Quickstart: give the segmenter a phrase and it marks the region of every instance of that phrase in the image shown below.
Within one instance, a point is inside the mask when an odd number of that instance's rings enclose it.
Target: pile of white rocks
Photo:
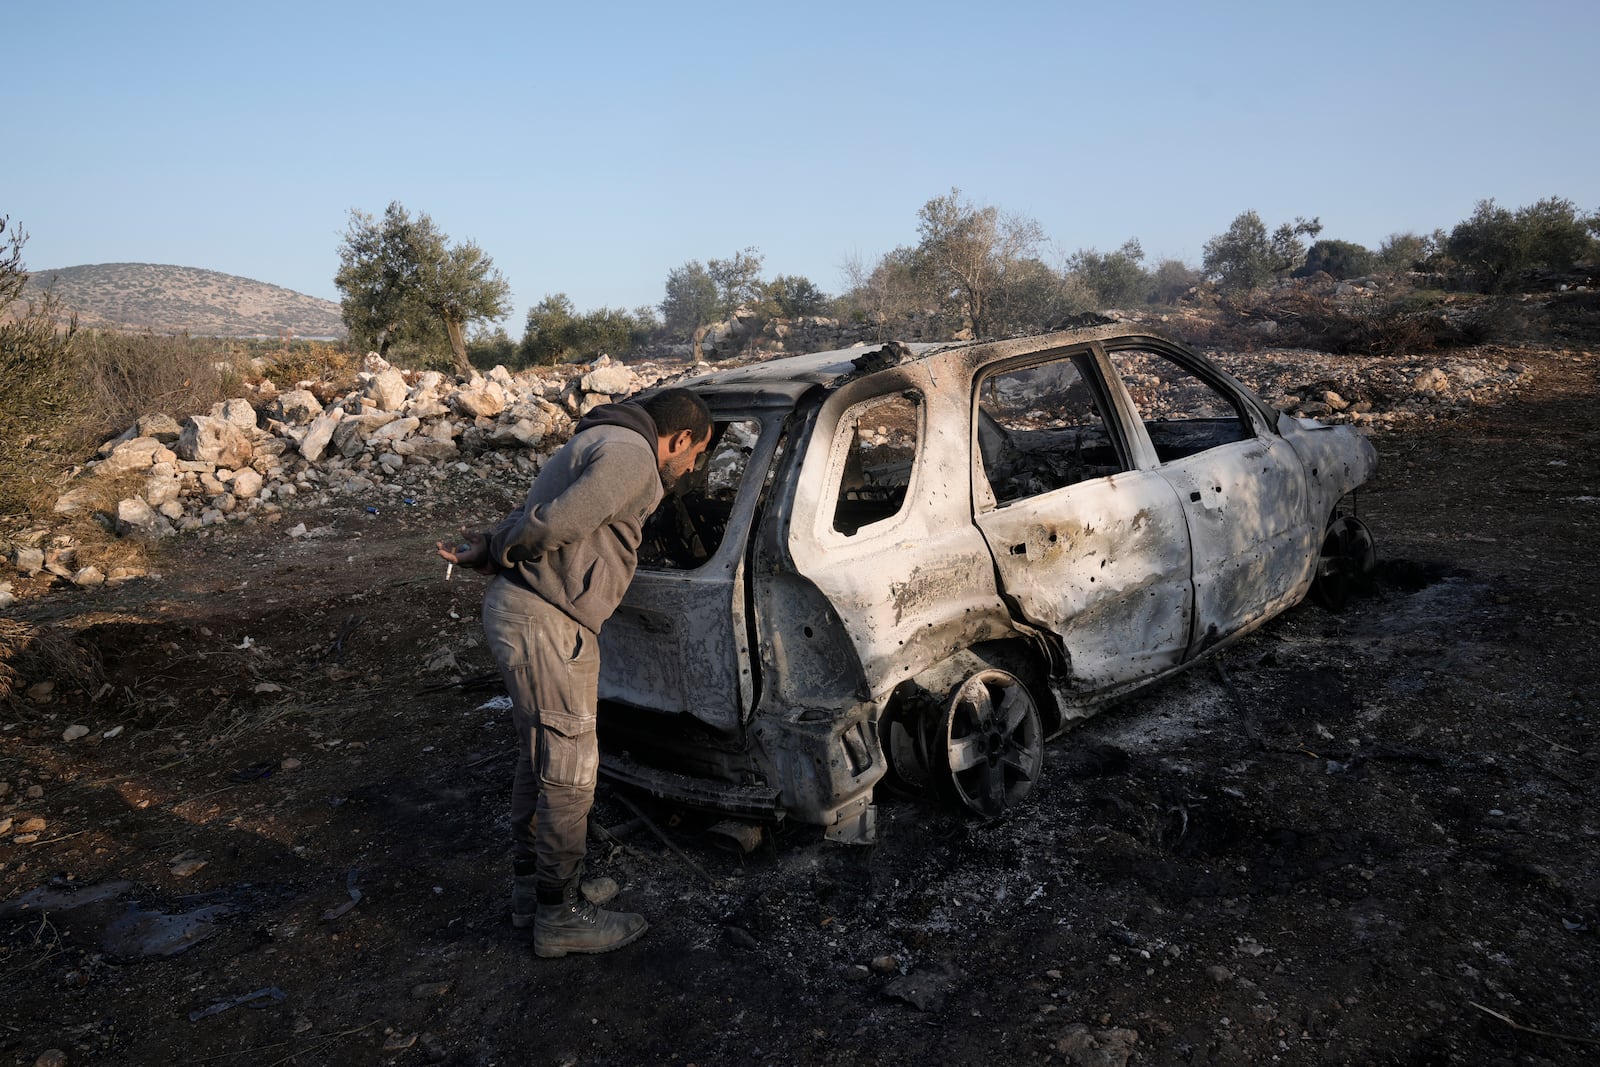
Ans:
[[[1249,352],[1208,352],[1215,362],[1256,390],[1271,405],[1293,415],[1335,423],[1344,422],[1384,427],[1449,416],[1479,405],[1500,402],[1532,381],[1529,365],[1494,349],[1456,353],[1439,360],[1422,356],[1338,356],[1297,349]]]
[[[82,513],[105,499],[104,478],[139,475],[135,490],[120,498],[108,518],[120,536],[152,538],[281,511],[289,501],[311,494],[324,503],[341,494],[377,499],[455,469],[465,472],[489,453],[512,453],[517,466],[530,470],[569,436],[575,420],[596,406],[638,391],[664,376],[656,365],[626,366],[603,358],[588,367],[512,373],[499,366],[485,375],[451,379],[436,371],[405,372],[369,353],[354,389],[323,401],[306,387],[279,393],[265,382],[252,400],[230,399],[180,422],[163,415],[144,416],[119,437],[106,443],[54,505],[60,515]]]

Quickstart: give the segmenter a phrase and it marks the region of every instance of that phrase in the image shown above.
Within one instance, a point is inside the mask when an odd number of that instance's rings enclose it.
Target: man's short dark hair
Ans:
[[[682,388],[666,388],[639,401],[655,422],[658,437],[670,437],[684,430],[689,430],[695,443],[707,439],[713,427],[709,410],[703,399],[693,392]]]

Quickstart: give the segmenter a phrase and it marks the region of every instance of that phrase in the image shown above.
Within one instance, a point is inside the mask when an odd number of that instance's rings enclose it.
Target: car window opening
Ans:
[[[639,567],[659,569],[696,569],[709,561],[723,541],[735,501],[761,430],[760,423],[753,419],[714,422],[711,442],[691,473],[685,475],[665,497],[645,523],[639,554]]]
[[[997,504],[1004,504],[1126,470],[1088,377],[1087,357],[1077,356],[993,375],[980,385],[977,434],[980,459]]]
[[[1163,464],[1254,436],[1248,420],[1228,394],[1164,356],[1144,349],[1111,351],[1110,355],[1140,415],[1159,461]]]
[[[907,496],[917,449],[918,403],[916,396],[894,395],[864,404],[845,415],[840,431],[850,434],[834,509],[833,530],[846,535],[855,535],[861,528],[893,517],[901,511]]]

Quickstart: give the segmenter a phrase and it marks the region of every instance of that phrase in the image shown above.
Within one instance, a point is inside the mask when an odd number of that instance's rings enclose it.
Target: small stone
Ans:
[[[27,819],[18,827],[20,833],[38,833],[44,831],[48,825],[47,820],[41,817],[36,816]]]
[[[418,1036],[416,1032],[403,1035],[397,1033],[389,1036],[382,1047],[385,1052],[401,1051],[412,1047],[416,1043]]]
[[[74,573],[71,580],[76,585],[84,588],[95,587],[103,584],[105,580],[103,572],[97,567],[91,565],[82,568]]]
[[[749,951],[759,948],[759,943],[753,935],[741,927],[730,925],[724,927],[724,935],[733,946]]]
[[[207,865],[207,860],[191,854],[178,857],[171,865],[170,870],[174,876],[182,878],[191,876]]]
[[[43,681],[31,685],[27,691],[28,698],[37,703],[44,703],[49,701],[56,684],[52,681]]]
[[[90,732],[88,727],[76,724],[68,727],[63,731],[62,740],[66,742],[71,742],[79,739],[85,736]]]
[[[102,734],[102,738],[107,740],[112,739],[120,735],[126,728],[122,725],[118,725],[107,730]]]
[[[873,959],[870,964],[871,971],[880,975],[896,974],[900,971],[900,963],[894,955],[883,955]]]
[[[35,1060],[34,1067],[67,1067],[69,1061],[67,1055],[63,1050],[51,1048],[41,1053]]]
[[[411,990],[411,996],[415,999],[430,999],[444,996],[450,992],[453,987],[449,981],[438,981],[421,983],[413,986]]]
[[[1078,1023],[1070,1026],[1055,1043],[1055,1051],[1065,1057],[1068,1063],[1080,1067],[1125,1067],[1140,1040],[1136,1031],[1120,1028],[1092,1029],[1086,1024]]]
[[[233,496],[239,500],[253,498],[261,491],[264,481],[260,474],[251,469],[247,468],[237,473],[231,483]]]
[[[8,816],[4,817],[0,817],[0,836],[10,833],[14,823],[14,818]]]
[[[956,977],[947,967],[935,966],[925,971],[896,978],[883,987],[883,995],[888,998],[901,1000],[924,1012],[936,1012],[943,1009]]]
[[[41,799],[44,795],[44,790],[42,786],[38,785],[33,785],[27,788],[25,795],[29,799]]]
[[[1206,967],[1205,973],[1208,978],[1217,983],[1224,983],[1232,978],[1232,973],[1230,969],[1219,964]]]
[[[280,769],[284,771],[291,771],[298,770],[302,765],[302,761],[291,757],[283,759],[280,763]]]
[[[1445,373],[1440,368],[1434,367],[1417,376],[1412,383],[1414,391],[1420,394],[1433,394],[1445,391],[1449,385],[1449,380]]]

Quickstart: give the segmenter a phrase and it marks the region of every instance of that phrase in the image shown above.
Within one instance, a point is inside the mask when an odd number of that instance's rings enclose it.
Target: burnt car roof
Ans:
[[[856,346],[852,348],[781,357],[754,364],[717,371],[675,382],[677,386],[693,389],[711,403],[758,406],[791,405],[809,390],[818,386],[828,387],[859,372],[856,361],[881,350],[883,346]],[[916,357],[956,346],[949,343],[920,343],[903,345]]]
[[[1016,356],[1109,338],[1150,336],[1148,332],[1131,323],[1107,323],[1000,341],[911,343],[891,341],[879,345],[861,344],[849,348],[780,357],[754,364],[716,371],[671,383],[700,392],[711,405],[725,407],[772,407],[792,405],[815,387],[833,388],[862,375],[889,366],[922,360],[936,353],[981,347],[991,349],[996,357]]]

